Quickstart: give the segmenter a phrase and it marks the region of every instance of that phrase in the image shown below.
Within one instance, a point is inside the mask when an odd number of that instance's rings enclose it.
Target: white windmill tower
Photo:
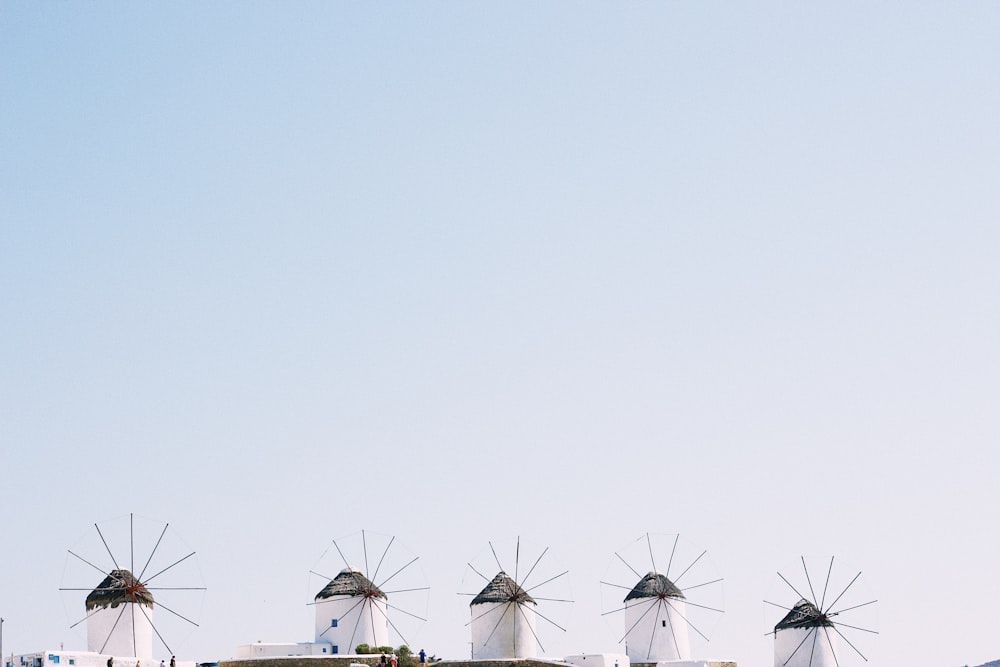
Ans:
[[[860,570],[845,586],[833,572],[834,558],[830,558],[821,597],[816,596],[806,559],[801,557],[803,581],[797,586],[787,577],[778,572],[780,579],[795,594],[797,601],[790,606],[766,602],[773,609],[780,610],[783,615],[770,632],[774,637],[774,667],[846,667],[859,657],[866,663],[868,659],[859,647],[864,639],[879,634],[867,626],[873,624],[875,599],[859,603],[857,582],[861,574]],[[836,590],[843,585],[840,593],[827,605],[831,582]],[[853,612],[850,623],[842,622],[842,614]],[[852,652],[840,655],[848,646]]]
[[[801,665],[807,667],[839,667],[836,657],[836,636],[831,636],[830,631],[834,624],[813,603],[802,598],[774,627],[774,663],[776,667],[797,667]]]
[[[353,654],[358,645],[366,644],[373,649],[392,645],[394,638],[409,646],[407,638],[417,631],[417,624],[425,621],[429,588],[418,564],[419,557],[413,555],[393,537],[363,530],[357,533],[335,539],[310,572],[324,583],[309,605],[315,605],[315,644],[330,644],[331,654]],[[370,563],[368,554],[379,555],[377,563]],[[336,576],[332,577],[322,572],[334,572],[336,567],[342,568]],[[314,586],[311,578],[310,590],[317,590]],[[363,564],[363,568],[351,564]]]
[[[681,541],[679,535],[647,534],[616,554],[602,587],[602,604],[609,609],[603,615],[624,614],[624,634],[620,641],[625,641],[627,655],[632,663],[653,663],[692,660],[692,639],[708,640],[710,628],[722,613],[722,579],[715,574],[704,550],[696,550]]]
[[[472,643],[475,657],[479,659],[530,658],[537,656],[536,601],[505,572],[500,571],[470,603],[472,617],[471,630]]]
[[[687,608],[685,596],[670,579],[654,570],[647,573],[633,588],[624,599],[625,609],[625,626],[633,631],[628,635],[627,652],[631,662],[655,662],[673,660],[689,660],[691,656],[689,634],[686,616]]]
[[[61,589],[69,613],[77,613],[80,593],[87,593],[83,603],[86,613],[83,618],[71,624],[72,628],[86,622],[87,650],[94,653],[151,660],[154,653],[154,637],[168,654],[174,653],[166,639],[173,641],[184,631],[197,627],[196,617],[205,590],[194,556],[173,532],[168,535],[169,524],[129,516],[93,525],[96,533],[87,533],[68,553]],[[81,583],[93,580],[95,571],[104,578],[94,587],[81,587]],[[158,609],[154,623],[154,607]]]
[[[389,645],[387,595],[357,568],[346,567],[315,596],[315,642],[328,642],[334,647],[332,653],[352,653],[355,645],[365,643],[373,647]]]
[[[472,564],[468,564],[471,571],[488,583],[477,593],[464,593],[474,596],[470,604],[472,656],[476,660],[530,658],[538,656],[544,649],[538,635],[538,618],[562,630],[566,629],[538,611],[539,601],[550,602],[572,602],[564,598],[532,596],[531,591],[560,580],[568,570],[547,577],[538,567],[549,548],[543,550],[527,573],[519,581],[521,544],[519,537],[514,548],[513,577],[508,574],[490,541],[490,550],[499,570],[491,580]],[[529,580],[539,582],[527,587]]]
[[[117,656],[129,656],[145,659],[152,659],[153,617],[154,598],[148,589],[127,569],[116,568],[86,597],[88,651]]]

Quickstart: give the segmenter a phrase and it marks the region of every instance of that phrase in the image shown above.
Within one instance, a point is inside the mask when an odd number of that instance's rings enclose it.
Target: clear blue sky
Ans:
[[[984,2],[838,3],[55,3],[4,2],[0,14],[0,463],[5,483],[0,581],[5,653],[83,644],[69,629],[58,592],[66,552],[93,522],[134,513],[170,522],[196,550],[209,591],[199,629],[179,653],[199,659],[226,657],[240,642],[311,639],[306,580],[331,538],[365,529],[395,535],[420,557],[432,590],[429,621],[414,642],[443,657],[466,655],[468,608],[458,593],[466,566],[492,539],[523,538],[549,546],[571,572],[574,600],[566,634],[550,635],[550,653],[614,650],[617,633],[601,620],[598,583],[615,551],[645,532],[680,533],[709,550],[726,580],[726,613],[708,652],[751,666],[771,664],[762,603],[781,569],[801,555],[834,554],[857,566],[880,604],[875,664],[948,667],[1000,658],[996,635],[1000,341],[1000,4]]]

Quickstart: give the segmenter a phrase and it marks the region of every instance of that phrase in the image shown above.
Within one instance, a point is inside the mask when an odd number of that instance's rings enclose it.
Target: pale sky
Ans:
[[[468,655],[468,598],[459,596],[468,566],[492,541],[550,546],[553,565],[568,569],[574,603],[560,612],[568,631],[543,634],[549,655],[620,650],[620,633],[602,617],[599,586],[614,553],[647,532],[680,535],[706,550],[725,579],[725,613],[704,653],[751,667],[772,662],[763,601],[789,563],[833,555],[857,569],[879,607],[871,664],[952,667],[1000,658],[996,636],[1000,339],[1000,5],[988,2],[836,3],[264,3],[5,2],[0,9],[0,464],[6,484],[0,581],[4,653],[86,646],[59,598],[67,551],[97,523],[135,515],[168,523],[195,551],[207,590],[199,625],[176,651],[197,661],[226,658],[243,642],[311,640],[309,571],[335,538],[366,530],[393,536],[418,556],[431,590],[427,621],[410,642],[444,658]]]

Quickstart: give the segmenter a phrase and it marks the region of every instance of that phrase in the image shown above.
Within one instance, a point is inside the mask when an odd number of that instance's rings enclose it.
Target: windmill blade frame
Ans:
[[[458,594],[470,597],[470,621],[465,625],[470,628],[472,655],[478,659],[532,658],[553,647],[552,632],[566,633],[566,623],[557,616],[573,603],[568,571],[559,567],[556,558],[549,547],[536,547],[518,537],[500,541],[489,540],[486,547],[474,558],[469,560]]]
[[[308,572],[306,606],[313,607],[316,643],[329,643],[333,653],[353,654],[359,645],[365,644],[374,649],[381,646],[413,645],[428,617],[430,589],[419,557],[394,535],[364,529],[332,539]]]
[[[677,533],[660,533],[649,532],[641,535],[630,543],[612,552],[604,574],[600,580],[602,614],[614,634],[614,640],[623,645],[632,662],[655,662],[667,660],[689,660],[694,654],[703,653],[724,615],[725,595],[724,580],[707,550],[697,546]]]
[[[783,667],[853,667],[869,664],[874,654],[878,632],[877,601],[866,589],[862,571],[847,565],[833,556],[801,556],[776,572],[776,578],[764,602],[767,635],[774,638],[774,664]]]
[[[169,523],[131,513],[95,523],[85,530],[67,550],[59,591],[71,631],[85,633],[88,651],[149,659],[157,651],[172,653],[182,647],[198,625],[207,588],[195,553]]]

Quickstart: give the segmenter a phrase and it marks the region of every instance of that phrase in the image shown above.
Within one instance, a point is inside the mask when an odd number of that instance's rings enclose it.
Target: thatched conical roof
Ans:
[[[798,628],[829,627],[834,625],[826,615],[821,612],[813,603],[802,598],[775,627],[775,631],[786,629]]]
[[[345,568],[316,595],[313,600],[317,601],[336,596],[362,596],[362,597],[387,599],[387,595],[358,570],[353,568]]]
[[[651,598],[663,598],[668,597],[672,598],[685,599],[685,597],[679,588],[665,576],[654,571],[650,571],[633,588],[626,597],[624,601],[627,602],[634,599]]]
[[[488,603],[504,603],[511,602],[520,603],[529,602],[533,604],[537,604],[533,598],[505,572],[501,571],[489,583],[471,602],[469,606]]]
[[[86,610],[91,611],[97,608],[116,607],[120,604],[132,602],[138,603],[151,608],[154,603],[153,596],[145,586],[127,569],[115,569],[88,595],[85,601]]]

